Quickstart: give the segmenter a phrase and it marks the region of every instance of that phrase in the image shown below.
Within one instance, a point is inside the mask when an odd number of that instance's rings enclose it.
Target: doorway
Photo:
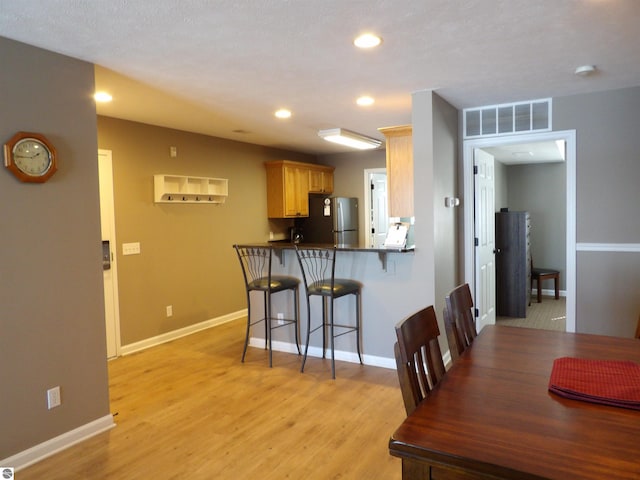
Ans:
[[[364,187],[365,211],[365,237],[367,242],[367,246],[374,248],[381,248],[384,244],[386,237],[389,224],[387,194],[387,179],[386,168],[364,169],[364,179],[365,183]]]
[[[110,150],[98,150],[100,206],[101,226],[103,249],[103,275],[107,355],[109,359],[117,357],[120,353],[120,340],[119,307],[117,280],[116,243],[113,186],[112,154]]]
[[[576,325],[575,312],[575,293],[576,271],[575,259],[576,245],[575,227],[576,183],[576,153],[575,130],[570,131],[550,132],[478,139],[463,141],[464,186],[465,198],[473,200],[475,193],[474,152],[479,149],[519,144],[564,140],[566,147],[566,236],[565,242],[566,256],[566,273],[565,277],[566,303],[566,331],[575,332]],[[476,277],[476,253],[475,240],[477,236],[475,222],[474,202],[466,202],[464,208],[464,221],[465,281],[471,286],[474,293],[495,290],[495,285],[477,285],[484,278],[491,278],[491,276]]]

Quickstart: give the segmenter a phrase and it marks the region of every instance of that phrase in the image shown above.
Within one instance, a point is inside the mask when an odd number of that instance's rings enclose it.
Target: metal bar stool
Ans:
[[[268,246],[234,245],[241,265],[245,283],[247,299],[247,323],[245,340],[242,358],[242,363],[244,361],[248,345],[251,327],[264,321],[265,331],[265,349],[269,349],[269,366],[272,367],[272,331],[283,326],[293,325],[295,330],[295,340],[298,354],[301,353],[299,343],[299,308],[298,303],[299,281],[296,277],[277,275],[272,275],[272,259],[273,255],[272,248]],[[271,295],[288,290],[293,291],[294,305],[294,319],[288,318],[273,320],[271,309]],[[263,292],[264,316],[252,322],[251,317],[251,291]]]
[[[360,346],[361,309],[360,304],[361,284],[357,281],[335,277],[336,249],[332,248],[301,247],[295,245],[297,257],[300,265],[306,292],[307,302],[307,331],[305,349],[301,369],[303,373],[307,356],[311,333],[321,329],[323,334],[323,358],[325,358],[326,344],[326,330],[329,329],[331,356],[332,378],[335,379],[335,338],[353,332],[356,336],[356,346],[359,360],[362,365]],[[354,295],[356,299],[356,317],[355,324],[335,324],[334,319],[334,301],[347,295]],[[311,329],[311,317],[310,300],[311,296],[319,296],[322,300],[322,321],[316,328]]]

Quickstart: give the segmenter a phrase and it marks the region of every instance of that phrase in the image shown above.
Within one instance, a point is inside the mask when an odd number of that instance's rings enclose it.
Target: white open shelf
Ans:
[[[224,203],[228,194],[228,179],[201,177],[197,177],[174,175],[156,174],[154,177],[154,199],[155,203]]]

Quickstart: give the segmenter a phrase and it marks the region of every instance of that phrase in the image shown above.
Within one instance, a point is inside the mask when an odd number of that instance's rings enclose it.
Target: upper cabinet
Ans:
[[[309,193],[333,193],[333,167],[283,160],[265,162],[267,177],[267,209],[269,218],[284,218],[305,217],[309,216],[308,197]]]
[[[309,167],[309,193],[325,193],[329,194],[333,193],[333,175],[334,167],[318,165]]]
[[[413,158],[412,135],[412,125],[389,127],[378,129],[386,136],[386,160],[388,191],[388,214],[392,217],[410,217],[414,216]]]

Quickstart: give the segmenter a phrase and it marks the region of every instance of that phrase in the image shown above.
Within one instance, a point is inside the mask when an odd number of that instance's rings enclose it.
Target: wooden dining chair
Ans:
[[[532,257],[530,257],[530,286],[529,305],[531,305],[531,300],[534,281],[536,282],[537,292],[537,302],[541,304],[541,297],[542,288],[541,283],[546,280],[554,280],[555,300],[559,299],[559,278],[560,272],[554,269],[543,267],[534,267]]]
[[[404,403],[407,415],[411,414],[420,403],[443,377],[446,372],[438,340],[440,334],[436,316],[433,306],[429,306],[411,315],[398,323],[395,327],[397,342],[394,347],[398,376]]]
[[[477,334],[475,323],[474,305],[469,285],[466,283],[455,287],[445,298],[444,321],[447,332],[447,339],[449,343],[450,350],[455,351],[459,357],[472,343]],[[452,339],[455,345],[451,345]]]
[[[635,333],[635,337],[636,339],[640,339],[640,318],[639,316],[638,320]]]

